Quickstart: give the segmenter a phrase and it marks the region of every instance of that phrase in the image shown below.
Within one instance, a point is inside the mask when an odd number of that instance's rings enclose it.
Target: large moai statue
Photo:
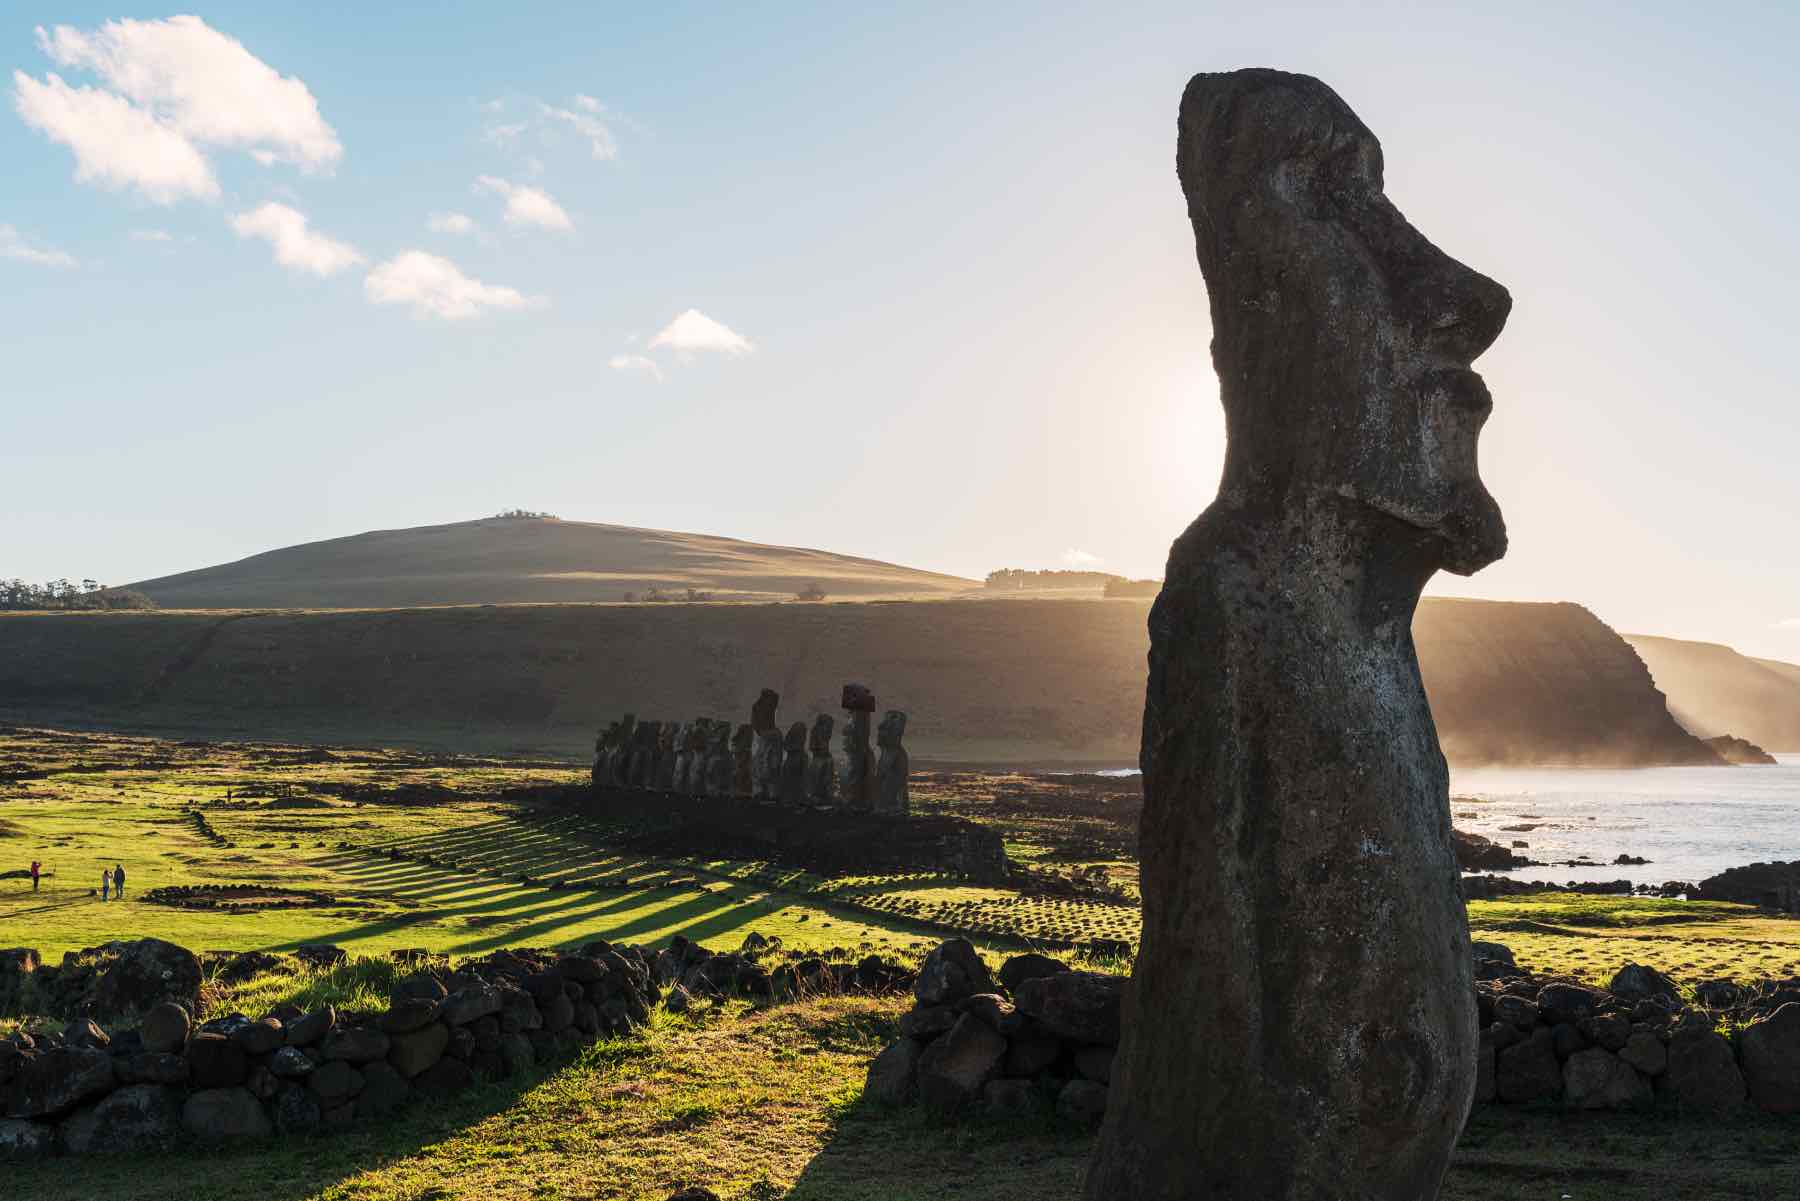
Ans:
[[[661,721],[647,720],[638,723],[629,765],[629,784],[635,788],[650,788],[654,780],[656,751],[660,738]]]
[[[779,794],[782,753],[782,735],[775,719],[780,695],[772,689],[763,688],[753,706],[751,726],[754,736],[748,793],[757,799],[774,800]]]
[[[831,745],[831,740],[835,722],[829,714],[820,714],[815,719],[809,735],[804,795],[807,801],[816,805],[830,805],[837,801],[837,773]]]
[[[752,788],[752,770],[755,741],[754,728],[748,723],[739,723],[733,732],[731,742],[733,770],[728,795],[749,796]]]
[[[778,799],[785,805],[799,805],[805,803],[808,766],[807,747],[808,733],[806,723],[797,721],[790,726],[785,736],[779,773]]]
[[[619,735],[619,722],[610,722],[598,732],[595,744],[595,755],[591,773],[592,782],[597,786],[606,786],[611,784],[611,756]]]
[[[842,739],[846,760],[841,789],[844,808],[865,812],[873,806],[873,776],[874,762],[869,743],[871,716],[876,706],[876,698],[864,685],[854,683],[844,685],[840,704],[848,713]]]
[[[1504,554],[1501,514],[1477,474],[1477,439],[1492,402],[1471,363],[1500,334],[1511,304],[1504,288],[1440,252],[1384,197],[1382,148],[1349,107],[1318,79],[1266,70],[1196,75],[1181,101],[1177,166],[1210,299],[1213,356],[1229,435],[1219,497],[1172,546],[1163,589],[1153,608],[1141,761],[1143,930],[1103,1127],[1086,1182],[1087,1201],[1430,1201],[1473,1099],[1477,1044],[1469,940],[1450,838],[1447,775],[1410,637],[1419,592],[1438,569],[1468,575]]]
[[[898,710],[888,710],[877,728],[876,741],[879,748],[875,771],[873,808],[880,813],[896,816],[907,816],[910,810],[908,786],[910,766],[909,754],[902,744],[908,715]]]
[[[651,787],[664,792],[672,789],[679,741],[685,728],[683,723],[663,721],[660,726],[656,749],[654,771]]]
[[[684,724],[681,742],[677,752],[676,767],[672,784],[673,790],[683,795],[705,795],[705,756],[709,742],[710,726],[709,719],[697,718]]]
[[[738,768],[738,757],[735,751],[732,723],[721,719],[711,719],[709,723],[704,779],[703,796],[726,797],[734,795]]]
[[[629,786],[629,758],[636,734],[637,720],[633,714],[627,713],[616,725],[616,735],[608,752],[605,776],[607,785],[615,787]]]

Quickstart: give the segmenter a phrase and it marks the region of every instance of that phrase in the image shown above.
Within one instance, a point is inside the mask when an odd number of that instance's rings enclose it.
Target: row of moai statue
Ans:
[[[751,722],[735,725],[727,720],[703,717],[684,722],[640,720],[630,713],[599,732],[592,779],[602,786],[654,789],[698,796],[743,796],[789,804],[841,805],[844,809],[904,816],[909,812],[910,757],[903,744],[907,714],[889,709],[875,730],[876,749],[870,749],[870,733],[877,700],[867,686],[845,684],[841,703],[847,714],[841,741],[846,758],[841,777],[830,744],[836,723],[831,715],[819,714],[810,726],[797,720],[783,732],[775,721],[780,694],[765,687],[752,707]]]

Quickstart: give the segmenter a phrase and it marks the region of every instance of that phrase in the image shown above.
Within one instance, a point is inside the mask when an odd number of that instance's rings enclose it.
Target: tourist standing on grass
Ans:
[[[110,895],[110,887],[112,878],[110,869],[103,869],[101,894],[103,902],[108,900]]]
[[[114,890],[116,899],[123,899],[125,884],[125,873],[122,865],[115,865],[113,872],[113,878]]]
[[[35,859],[31,862],[30,869],[30,875],[32,882],[34,892],[39,890],[40,881],[41,863]]]

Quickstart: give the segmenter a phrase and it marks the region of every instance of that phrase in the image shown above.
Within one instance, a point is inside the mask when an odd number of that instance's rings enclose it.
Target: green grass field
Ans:
[[[823,877],[761,862],[655,860],[607,846],[603,832],[566,813],[531,811],[499,796],[509,786],[575,780],[581,773],[552,764],[262,746],[189,745],[105,736],[0,732],[0,873],[24,868],[34,856],[55,873],[36,894],[25,879],[0,879],[0,945],[34,945],[50,956],[113,939],[155,935],[198,949],[284,949],[331,941],[364,958],[330,974],[289,967],[236,985],[208,982],[208,1011],[258,1013],[285,999],[376,1007],[396,972],[382,952],[410,947],[463,956],[514,945],[567,946],[598,938],[655,944],[679,933],[719,948],[735,948],[752,929],[793,949],[876,949],[906,958],[934,944],[945,926],[968,930],[993,960],[1025,942],[1136,937],[1136,908],[1118,900],[1032,896],[928,874]],[[679,1017],[659,1012],[650,1028],[543,1076],[506,1080],[338,1137],[139,1162],[67,1159],[9,1170],[7,1196],[242,1201],[505,1201],[528,1198],[661,1200],[681,1184],[707,1184],[728,1201],[1074,1201],[1091,1136],[1050,1122],[936,1126],[916,1111],[883,1111],[859,1099],[868,1060],[893,1034],[905,999],[838,997],[761,1009],[734,1002]],[[1445,1201],[1710,1201],[1718,1197],[1793,1201],[1800,1189],[1800,1125],[1771,1118],[1718,1124],[1665,1117],[1481,1110],[1462,1138]],[[1603,981],[1626,960],[1654,964],[1687,981],[1800,973],[1800,923],[1729,906],[1546,894],[1471,905],[1474,934],[1510,944],[1525,965]],[[1117,819],[1080,813],[1068,781],[1049,786],[1049,814],[1030,815],[1027,781],[927,778],[923,805],[1001,823],[1020,857],[1058,871],[1100,863],[1129,885]],[[331,905],[234,913],[166,907],[142,899],[158,885],[253,883],[329,893]],[[127,898],[103,903],[95,895],[103,865],[126,865]]]

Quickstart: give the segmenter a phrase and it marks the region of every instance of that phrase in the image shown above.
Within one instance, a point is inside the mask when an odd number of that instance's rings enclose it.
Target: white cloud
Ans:
[[[410,304],[415,317],[460,320],[472,318],[489,309],[512,310],[545,305],[543,298],[528,297],[511,287],[484,284],[467,276],[450,260],[418,250],[408,250],[374,267],[365,279],[365,295],[374,304]]]
[[[477,232],[477,226],[473,219],[466,215],[458,212],[434,213],[429,215],[427,222],[428,229],[433,232],[460,235],[468,235]]]
[[[616,354],[609,359],[609,366],[615,370],[645,373],[660,382],[663,378],[660,366],[653,360],[641,354]]]
[[[591,113],[599,113],[602,109],[600,102],[594,97],[584,94],[576,94],[573,99],[575,106]]]
[[[580,112],[539,103],[539,113],[546,120],[568,126],[589,143],[593,158],[604,160],[617,159],[617,143],[609,127],[595,115],[602,111],[600,103],[592,97],[579,95],[575,99],[575,104],[584,111]]]
[[[342,157],[342,147],[306,85],[298,78],[281,76],[236,40],[191,15],[161,20],[112,20],[89,32],[66,26],[36,30],[39,47],[57,66],[92,71],[106,86],[73,86],[51,71],[42,80],[14,71],[14,106],[25,123],[72,150],[77,162],[76,179],[113,189],[134,188],[154,203],[170,204],[185,198],[216,199],[221,189],[203,147],[243,150],[265,166],[284,161],[308,171],[328,170]]]
[[[535,130],[538,141],[553,144],[562,133],[572,133],[587,143],[594,159],[616,160],[619,150],[609,121],[618,119],[616,114],[609,114],[602,103],[593,96],[577,93],[566,107],[547,103],[528,96],[513,98],[525,111],[523,120],[503,121],[498,116],[513,107],[505,97],[484,103],[479,107],[493,117],[483,129],[483,138],[496,146],[508,147],[529,131]]]
[[[532,225],[551,230],[565,231],[573,229],[573,223],[567,213],[547,192],[533,186],[516,184],[504,179],[483,175],[476,180],[476,190],[493,192],[505,198],[504,220],[511,225]]]
[[[212,28],[197,16],[177,16],[162,20],[110,20],[92,32],[59,25],[50,33],[37,29],[39,45],[59,66],[88,69],[158,120],[198,144],[246,150],[265,163],[288,162],[309,171],[331,168],[342,156],[342,146],[305,83],[296,77],[283,77],[232,37]]]
[[[154,203],[170,204],[187,197],[215,198],[221,190],[206,158],[190,140],[119,95],[92,87],[72,87],[52,72],[42,82],[15,70],[15,107],[25,123],[72,150],[77,162],[76,179],[117,190],[132,186]]]
[[[130,236],[133,241],[165,243],[173,241],[172,235],[162,229],[140,229],[131,231]]]
[[[8,259],[57,268],[72,268],[77,266],[76,260],[64,251],[31,242],[10,225],[0,224],[0,259]]]
[[[664,347],[678,351],[712,351],[736,355],[751,352],[755,348],[746,338],[695,309],[690,309],[682,313],[656,334],[649,344],[651,349]]]
[[[277,262],[285,267],[323,277],[332,275],[364,261],[364,256],[352,246],[312,230],[305,215],[287,205],[271,202],[250,211],[234,215],[229,219],[233,230],[242,238],[260,237],[272,245]]]
[[[1084,550],[1076,548],[1067,548],[1061,556],[1063,562],[1067,565],[1074,568],[1082,568],[1100,564],[1103,559]]]

